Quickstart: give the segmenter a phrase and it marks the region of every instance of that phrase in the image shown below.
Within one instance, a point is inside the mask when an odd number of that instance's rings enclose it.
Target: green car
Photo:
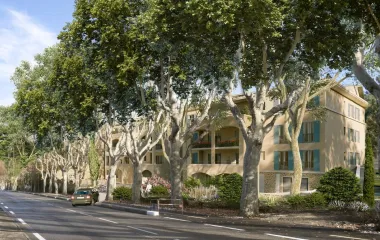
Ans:
[[[98,200],[99,194],[97,190],[92,188],[78,188],[71,197],[72,206],[83,205],[94,205]]]

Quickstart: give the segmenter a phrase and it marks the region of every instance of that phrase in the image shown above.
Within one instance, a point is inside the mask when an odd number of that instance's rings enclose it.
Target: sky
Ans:
[[[24,60],[32,62],[35,55],[42,52],[45,48],[54,45],[57,41],[57,36],[67,22],[71,21],[74,8],[74,0],[0,0],[0,105],[10,106],[14,102],[13,93],[15,88],[10,78],[14,72],[15,68],[20,65],[21,61]]]

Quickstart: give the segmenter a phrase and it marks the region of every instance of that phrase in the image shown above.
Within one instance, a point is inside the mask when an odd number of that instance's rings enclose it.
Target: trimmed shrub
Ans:
[[[304,197],[300,195],[295,195],[293,196],[289,196],[287,199],[288,204],[293,208],[297,209],[305,207],[306,203],[305,197]]]
[[[313,208],[324,207],[327,205],[327,202],[323,194],[318,192],[314,192],[314,193],[307,195],[304,196],[305,202],[305,206],[309,208]]]
[[[158,186],[153,186],[149,194],[155,196],[165,196],[165,197],[169,195],[169,192],[167,188],[161,185],[156,185]]]
[[[233,174],[228,174],[222,175],[217,177],[215,182],[217,187],[220,200],[226,203],[228,206],[233,207],[239,207],[242,190],[242,178],[239,174],[235,173]]]
[[[367,135],[366,139],[365,158],[364,178],[363,189],[363,201],[369,205],[371,207],[373,207],[375,203],[374,196],[374,182],[375,178],[374,163],[374,159],[372,146],[371,137]]]
[[[112,194],[114,199],[117,200],[131,200],[132,198],[132,189],[127,187],[122,186],[120,187],[116,187],[113,192]]]
[[[184,182],[184,186],[187,188],[191,189],[196,187],[200,187],[201,186],[201,182],[200,179],[194,178],[195,177],[191,177],[187,178]]]
[[[360,199],[359,195],[361,192],[359,181],[359,179],[349,170],[341,167],[337,167],[324,174],[320,180],[320,186],[316,189],[324,195],[325,199],[329,202],[337,200],[345,202],[352,202]]]

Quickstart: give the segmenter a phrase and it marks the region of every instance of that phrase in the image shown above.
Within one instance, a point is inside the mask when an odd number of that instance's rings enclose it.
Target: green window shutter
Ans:
[[[197,141],[199,137],[199,133],[198,132],[194,132],[193,135],[193,141]]]
[[[315,107],[316,106],[319,106],[320,104],[320,98],[321,97],[317,96],[313,98],[314,102]]]
[[[298,137],[298,142],[301,143],[303,142],[303,131],[304,125],[302,122],[300,133]]]
[[[279,138],[281,126],[280,125],[276,125],[275,127],[274,125],[274,144],[279,144]]]
[[[294,170],[294,164],[293,155],[292,151],[288,151],[288,170]]]
[[[320,151],[318,150],[313,150],[314,166],[314,171],[320,171]]]
[[[320,142],[320,121],[314,121],[314,142]]]
[[[301,158],[302,170],[304,167],[304,150],[300,150],[300,154]]]
[[[198,153],[196,152],[194,153],[192,153],[192,164],[198,164]]]
[[[292,124],[290,123],[288,127],[288,131],[290,136],[291,136],[292,130]]]
[[[275,151],[274,154],[274,170],[279,170],[280,153],[277,151]]]

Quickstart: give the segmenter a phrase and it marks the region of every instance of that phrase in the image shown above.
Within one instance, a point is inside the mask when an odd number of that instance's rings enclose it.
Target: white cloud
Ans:
[[[14,86],[10,79],[15,69],[20,63],[23,60],[32,62],[35,55],[42,52],[44,48],[52,45],[57,42],[56,35],[48,30],[43,26],[39,24],[32,18],[26,14],[13,10],[6,10],[0,9],[0,105],[11,105],[14,101],[13,96]]]

